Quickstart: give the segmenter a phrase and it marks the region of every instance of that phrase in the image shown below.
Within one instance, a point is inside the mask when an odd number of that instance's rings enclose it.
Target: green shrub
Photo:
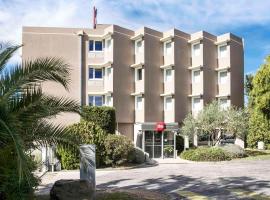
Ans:
[[[122,165],[128,162],[132,162],[134,159],[134,147],[131,141],[126,137],[122,135],[108,135],[104,142],[105,148],[105,152],[106,156],[105,159],[105,163],[108,165],[117,166]]]
[[[38,184],[39,181],[32,173],[28,174],[27,179],[25,176],[24,178],[20,184],[19,182],[20,178],[19,177],[17,157],[15,153],[14,147],[8,146],[4,147],[6,148],[1,148],[0,151],[0,199],[10,199],[14,200],[33,199],[33,195],[34,189]],[[30,156],[27,156],[25,161],[27,165],[29,171],[33,171],[36,169],[36,165],[32,160]],[[24,176],[26,175],[25,174],[21,174]]]
[[[82,109],[82,118],[86,121],[94,122],[95,124],[99,125],[102,129],[108,133],[113,134],[115,133],[116,126],[116,122],[115,109],[111,107],[101,106],[102,107],[94,106],[84,106]]]
[[[231,158],[225,151],[218,147],[200,147],[196,149],[192,149],[182,152],[180,156],[180,157],[187,160],[196,161],[220,161],[231,160]]]
[[[70,132],[80,138],[80,141],[83,141],[84,144],[95,144],[96,146],[96,166],[99,167],[103,165],[103,161],[105,156],[104,151],[104,142],[106,135],[106,133],[97,125],[92,122],[82,121],[81,122],[70,126],[69,128]],[[57,153],[59,158],[61,162],[62,167],[65,169],[75,169],[79,168],[79,150],[69,146],[58,146],[57,149]]]
[[[246,154],[244,149],[237,145],[233,144],[226,144],[219,147],[224,150],[231,158],[241,158],[246,157]]]
[[[256,110],[255,110],[250,113],[252,113],[250,118],[249,121],[249,131],[247,137],[247,139],[248,147],[253,148],[257,148],[257,144],[259,141],[263,141],[267,147],[267,144],[270,144],[270,129],[269,125],[270,123],[264,118],[263,114],[259,112]]]

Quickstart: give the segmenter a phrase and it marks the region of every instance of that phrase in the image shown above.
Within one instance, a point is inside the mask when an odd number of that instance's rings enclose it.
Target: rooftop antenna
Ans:
[[[96,29],[97,21],[97,9],[94,5],[93,10],[93,29]]]

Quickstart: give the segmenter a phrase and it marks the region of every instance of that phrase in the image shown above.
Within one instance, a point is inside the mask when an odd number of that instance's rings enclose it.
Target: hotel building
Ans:
[[[65,96],[75,99],[83,105],[103,106],[102,105],[115,107],[116,111],[117,131],[133,140],[135,145],[141,148],[152,157],[169,157],[175,155],[175,136],[185,116],[190,112],[195,116],[207,104],[214,100],[218,100],[223,108],[233,105],[242,108],[244,104],[244,62],[243,43],[242,39],[230,33],[216,36],[204,31],[189,34],[176,29],[162,32],[145,27],[135,31],[115,25],[106,25],[98,24],[95,29],[69,28],[27,27],[23,27],[22,39],[24,44],[22,54],[24,60],[50,56],[63,58],[71,66],[71,77],[70,88],[68,92],[61,87],[52,83],[46,83],[43,87],[46,92],[54,95]],[[62,123],[67,124],[75,123],[80,120],[79,116],[74,114],[64,114],[56,119]],[[167,151],[172,148],[174,151]]]

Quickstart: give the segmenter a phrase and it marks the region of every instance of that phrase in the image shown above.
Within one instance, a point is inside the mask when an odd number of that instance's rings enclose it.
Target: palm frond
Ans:
[[[10,59],[14,54],[22,45],[12,45],[8,43],[1,43],[0,46],[0,74],[1,72],[6,66],[6,65]]]
[[[49,146],[61,144],[61,145],[65,145],[67,144],[76,146],[77,145],[81,143],[80,137],[76,135],[71,133],[69,129],[63,126],[59,125],[57,125],[46,120],[41,120],[43,121],[39,121],[35,126],[34,125],[28,134],[31,134],[31,139],[29,142],[25,141],[27,145],[34,145]]]
[[[6,73],[2,74],[0,81],[0,94],[6,99],[13,95],[17,93],[23,92],[24,89],[29,86],[39,84],[45,81],[53,81],[60,84],[68,91],[68,85],[70,80],[69,77],[70,73],[69,72],[69,65],[65,63],[62,59],[52,58],[39,58],[33,61],[26,61],[21,65],[19,64],[15,67]]]

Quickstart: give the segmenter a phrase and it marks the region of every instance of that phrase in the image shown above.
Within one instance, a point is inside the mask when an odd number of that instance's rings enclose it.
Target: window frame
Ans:
[[[138,50],[141,49],[143,49],[144,46],[143,39],[139,39],[135,41],[135,54],[138,54],[143,53],[143,50],[141,50],[141,52]],[[139,48],[138,49],[138,45],[136,45],[140,42],[141,43],[141,47]]]
[[[140,111],[143,110],[143,96],[139,95],[140,96],[135,96],[135,109],[136,111]],[[139,108],[138,100],[140,97],[141,101],[141,108]]]
[[[89,66],[88,69],[88,80],[103,80],[104,76],[104,73],[102,68],[96,68]],[[96,70],[101,70],[101,78],[96,78]],[[93,78],[90,78],[90,69],[93,69]]]
[[[142,81],[143,79],[143,68],[135,68],[135,80],[138,81]],[[141,73],[141,79],[139,79],[139,73],[138,73],[140,69]]]
[[[197,84],[201,82],[201,70],[199,69],[195,70],[192,70],[192,84]],[[195,75],[194,77],[195,72],[199,72],[199,79],[197,83],[195,80]]]
[[[229,99],[226,97],[221,97],[220,99],[219,97],[218,103],[219,101],[220,108],[224,110],[228,109],[230,105],[229,104]],[[226,106],[225,104],[221,104],[222,99],[223,100],[226,100]]]
[[[105,104],[103,102],[104,100],[102,95],[88,95],[88,105],[93,106],[102,106]],[[101,105],[96,105],[96,97],[101,97]],[[93,105],[90,105],[90,97],[93,97]]]
[[[105,45],[105,49],[107,52],[111,52],[112,50],[112,45],[113,41],[112,43],[112,38],[108,38],[104,40]],[[108,49],[107,43],[108,45],[108,41],[110,41],[110,46]]]
[[[226,44],[220,44],[222,45],[218,45],[218,58],[224,58],[228,57],[228,45]],[[221,51],[219,50],[223,47],[226,47],[226,52],[224,56],[221,56]]]
[[[202,109],[201,102],[201,98],[199,97],[193,97],[192,100],[192,111],[198,112]],[[195,99],[197,100],[198,99],[199,100],[200,108],[199,110],[193,108],[196,106],[194,106],[195,104],[194,105]]]
[[[171,96],[165,96],[164,99],[164,111],[172,111],[173,109],[173,97]],[[169,109],[167,106],[167,100],[170,99],[171,99],[171,103],[170,101],[171,104],[171,106]]]
[[[104,50],[103,44],[104,46],[103,40],[96,40],[90,39],[92,40],[89,40],[88,45],[88,51],[91,52],[103,52]],[[101,42],[101,44],[102,50],[96,50],[96,44],[95,43],[97,42]],[[94,41],[93,42],[93,50],[90,50],[90,41]]]
[[[199,42],[195,42],[197,43],[193,43],[192,46],[192,57],[197,57],[201,55],[201,43]],[[195,49],[193,48],[197,45],[199,45],[199,53],[197,56],[195,53]]]
[[[163,45],[164,51],[164,56],[172,55],[172,45],[173,47],[172,42],[171,40],[164,42],[164,47]],[[170,53],[167,52],[167,46],[165,45],[170,44],[171,44],[170,49]]]
[[[164,71],[164,82],[172,82],[173,80],[173,69],[171,68],[165,68]],[[167,80],[167,71],[171,71],[170,77],[170,81],[168,78]]]
[[[113,97],[110,95],[106,95],[105,98],[105,105],[108,106],[112,107],[113,105]],[[108,103],[108,98],[110,98],[110,103]]]
[[[228,70],[221,70],[223,71],[219,71],[218,74],[218,84],[223,85],[228,84],[228,72],[229,74]],[[221,80],[221,73],[223,73],[226,72],[226,82],[222,83]]]

